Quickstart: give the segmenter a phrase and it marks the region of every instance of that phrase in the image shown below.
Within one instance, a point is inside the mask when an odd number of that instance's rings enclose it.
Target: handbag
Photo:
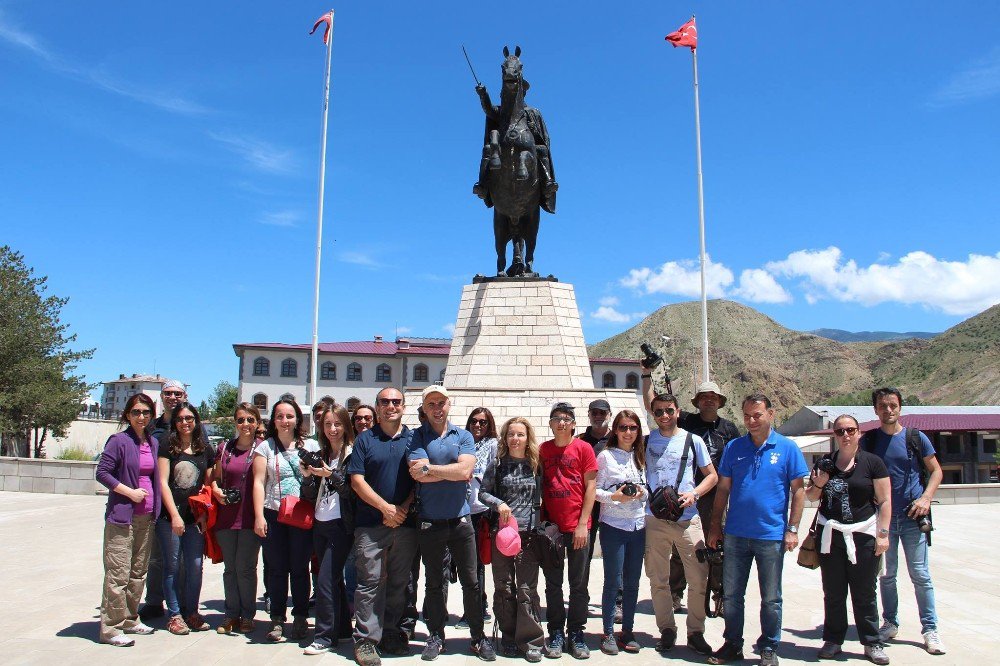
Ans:
[[[308,531],[313,527],[315,508],[314,504],[304,499],[294,496],[281,496],[280,469],[279,453],[275,442],[274,446],[275,454],[275,472],[279,501],[279,506],[277,519],[280,523]],[[295,471],[293,466],[293,476]]]
[[[484,515],[479,522],[476,538],[478,547],[479,561],[484,565],[492,563],[492,538],[490,522]]]
[[[815,569],[819,567],[819,556],[816,531],[818,516],[819,512],[817,512],[807,534],[799,546],[799,550],[797,558],[797,563],[804,568]]]
[[[692,434],[688,432],[678,471],[677,479],[674,486],[660,486],[651,494],[649,505],[650,511],[656,518],[668,521],[675,522],[680,519],[684,511],[677,489],[681,483],[693,442]]]

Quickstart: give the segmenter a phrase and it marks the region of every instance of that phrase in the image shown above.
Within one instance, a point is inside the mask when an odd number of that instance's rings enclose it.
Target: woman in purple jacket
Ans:
[[[109,492],[106,510],[103,548],[105,569],[100,622],[100,642],[119,647],[131,647],[135,642],[128,634],[150,634],[154,630],[138,619],[138,606],[145,584],[153,530],[153,520],[161,510],[160,482],[156,462],[159,447],[156,439],[148,435],[147,427],[155,417],[155,404],[149,396],[140,393],[128,398],[120,422],[128,428],[109,437],[98,464],[96,478]]]

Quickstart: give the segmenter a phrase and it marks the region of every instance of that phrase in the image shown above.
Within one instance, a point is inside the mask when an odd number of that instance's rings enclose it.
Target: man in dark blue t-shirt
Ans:
[[[406,457],[413,432],[400,423],[405,407],[403,393],[392,387],[379,391],[376,401],[377,425],[361,434],[355,442],[347,469],[353,488],[359,499],[356,512],[355,549],[357,576],[355,596],[355,659],[360,666],[378,666],[381,662],[376,648],[393,655],[409,655],[408,640],[397,629],[405,606],[405,591],[416,546],[416,530],[407,516],[413,497],[413,481],[408,473]],[[384,606],[384,612],[377,611]]]
[[[481,592],[476,571],[477,555],[468,499],[469,484],[476,461],[474,440],[471,433],[452,424],[448,419],[450,404],[447,389],[442,386],[430,385],[422,391],[422,407],[428,421],[413,433],[408,454],[410,476],[418,483],[416,494],[418,501],[418,541],[425,569],[425,620],[429,633],[422,659],[435,660],[443,649],[447,611],[443,587],[443,563],[447,547],[457,568],[462,587],[465,616],[471,633],[473,653],[483,660],[495,660],[495,652],[491,642],[485,635]]]

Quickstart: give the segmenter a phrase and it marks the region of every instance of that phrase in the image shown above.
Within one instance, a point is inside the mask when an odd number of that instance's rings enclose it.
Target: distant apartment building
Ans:
[[[103,392],[100,402],[101,416],[105,419],[116,419],[120,418],[126,402],[132,396],[138,393],[145,393],[158,405],[162,388],[167,379],[158,375],[133,374],[129,376],[120,374],[118,379],[103,382]]]
[[[395,341],[386,341],[379,335],[369,341],[320,343],[318,358],[318,398],[329,397],[353,410],[357,404],[373,404],[377,392],[388,385],[405,389],[418,389],[434,383],[446,382],[445,373],[452,340],[445,338],[398,337]],[[289,397],[304,405],[310,380],[311,344],[237,343],[232,346],[240,360],[239,379],[239,400],[251,402],[265,413],[277,399]],[[602,357],[590,359],[596,388],[625,388],[640,391],[640,368],[638,360]]]

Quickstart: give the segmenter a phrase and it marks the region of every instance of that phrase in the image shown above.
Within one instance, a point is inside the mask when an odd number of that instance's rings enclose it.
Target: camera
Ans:
[[[320,468],[324,467],[323,459],[319,452],[302,450],[299,453],[299,459],[303,465],[307,467]]]
[[[717,549],[715,548],[708,547],[694,551],[699,562],[706,563],[712,566],[721,566],[723,562],[723,550],[721,547]]]
[[[837,470],[835,462],[830,458],[824,458],[819,459],[816,464],[818,470],[831,476],[835,474]]]
[[[655,368],[663,362],[663,358],[647,343],[641,343],[640,348],[645,357],[640,362],[642,367],[646,369],[651,370]]]
[[[919,530],[923,533],[928,533],[934,530],[929,513],[914,519],[918,526]],[[914,505],[915,501],[911,501],[905,508],[905,512],[908,516]]]
[[[242,498],[242,493],[240,489],[232,488],[228,488],[221,491],[225,500],[225,504],[230,505],[240,503]]]
[[[622,494],[630,497],[634,497],[638,494],[639,490],[637,484],[630,482],[626,482],[621,489]]]

